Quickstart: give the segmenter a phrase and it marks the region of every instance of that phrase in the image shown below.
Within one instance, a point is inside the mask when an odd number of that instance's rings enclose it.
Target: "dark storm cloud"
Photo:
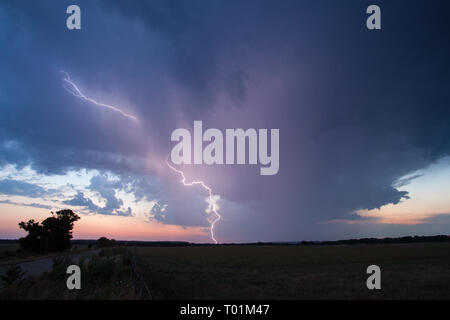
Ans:
[[[233,236],[233,240],[260,239],[299,239],[341,233],[342,237],[355,233],[348,226],[337,229],[317,222],[336,219],[348,219],[354,210],[376,208],[407,199],[408,195],[393,186],[400,177],[428,165],[450,153],[449,99],[450,95],[450,55],[448,5],[447,1],[378,1],[382,11],[382,31],[368,31],[365,27],[367,1],[285,1],[77,1],[82,9],[82,31],[65,30],[65,9],[69,3],[50,1],[3,1],[0,7],[0,46],[8,50],[0,50],[1,164],[32,165],[36,170],[49,174],[62,172],[70,168],[93,168],[118,174],[138,198],[149,200],[155,195],[168,205],[168,210],[154,215],[163,222],[185,225],[204,225],[202,190],[188,190],[179,184],[177,176],[166,170],[163,162],[170,148],[170,133],[174,128],[192,126],[192,120],[203,120],[206,127],[227,128],[280,128],[280,170],[277,176],[260,177],[255,167],[203,167],[187,168],[191,177],[203,178],[227,201],[222,208],[225,219],[216,229],[220,237]],[[106,103],[122,106],[141,120],[136,126],[115,114],[94,107],[72,96],[61,87],[61,69],[67,72],[83,89]],[[121,205],[112,193],[113,187],[100,178],[93,181],[91,188],[109,200],[108,209],[117,210]],[[84,195],[79,193],[72,201],[90,207]]]
[[[98,206],[93,203],[91,199],[85,197],[83,192],[79,191],[78,191],[76,195],[71,199],[69,200],[63,201],[63,203],[69,205],[86,207],[88,209],[94,212],[100,209]]]
[[[34,198],[42,197],[48,194],[48,191],[41,187],[36,185],[25,182],[8,179],[3,179],[5,180],[0,180],[0,194],[10,195],[25,196],[29,197]]]
[[[248,81],[248,75],[241,69],[236,69],[230,73],[226,79],[225,83],[225,87],[228,93],[235,104],[239,105],[245,100],[246,96],[246,81]]]
[[[86,197],[84,193],[80,191],[70,200],[63,201],[64,204],[85,207],[88,211],[99,214],[110,215],[131,216],[132,212],[131,208],[121,209],[124,204],[122,200],[116,196],[116,190],[118,191],[123,189],[123,185],[121,181],[117,180],[114,181],[108,178],[108,176],[104,174],[100,174],[92,177],[88,189],[101,197],[106,202],[104,207],[101,207],[95,204],[90,198]]]
[[[37,208],[48,209],[48,210],[52,209],[52,207],[48,205],[46,205],[35,203],[29,203],[17,202],[9,200],[0,200],[0,203],[4,204],[8,204],[20,206],[25,206]]]
[[[131,216],[133,212],[129,206],[126,210],[119,210],[123,203],[121,200],[116,198],[113,194],[109,193],[107,195],[106,202],[106,206],[102,207],[95,205],[92,200],[85,196],[83,192],[78,191],[76,195],[70,200],[63,201],[63,204],[74,206],[80,206],[86,208],[90,212],[99,214],[108,215]]]

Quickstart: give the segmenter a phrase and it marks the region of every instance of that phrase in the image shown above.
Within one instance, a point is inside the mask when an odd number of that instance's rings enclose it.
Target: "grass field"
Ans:
[[[141,247],[137,248],[138,268],[143,275],[155,299],[445,299],[450,299],[450,243],[364,245],[340,246],[231,246],[165,247]],[[369,291],[366,286],[366,268],[373,264],[380,266],[382,290]]]
[[[16,254],[16,253],[20,248],[19,244],[17,243],[0,243],[0,258],[7,257]]]
[[[310,246],[290,245],[193,246],[183,247],[137,247],[137,269],[144,279],[154,299],[160,300],[165,299],[450,299],[450,243],[407,244]],[[82,264],[82,290],[69,291],[66,287],[66,265],[54,265],[53,270],[38,277],[27,277],[10,285],[0,284],[0,299],[139,299],[134,290],[130,267],[133,247],[117,247],[101,250],[98,255]],[[366,286],[366,268],[373,263],[381,267],[381,290],[368,290]],[[7,249],[14,251],[17,247]]]

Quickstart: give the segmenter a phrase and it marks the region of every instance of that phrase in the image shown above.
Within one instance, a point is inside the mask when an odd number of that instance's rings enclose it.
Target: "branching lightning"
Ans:
[[[208,216],[208,221],[210,225],[209,229],[211,238],[216,245],[218,242],[214,235],[214,228],[217,222],[219,222],[222,218],[218,211],[219,211],[219,206],[217,202],[220,198],[218,195],[214,195],[211,188],[202,181],[194,181],[187,183],[186,180],[187,180],[184,174],[181,170],[177,169],[170,164],[166,158],[166,163],[169,168],[181,176],[181,181],[184,186],[190,186],[199,185],[208,192],[208,197],[205,199],[208,205],[205,211]],[[61,71],[65,76],[63,79],[64,83],[63,88],[71,94],[88,102],[101,107],[107,108],[114,111],[119,113],[123,116],[133,120],[133,121],[137,121],[137,119],[134,115],[128,114],[119,109],[118,107],[98,102],[84,95],[75,83],[71,81],[69,74],[67,72]]]
[[[66,76],[63,79],[64,83],[63,88],[70,93],[75,96],[91,103],[100,107],[108,108],[109,109],[119,113],[123,116],[133,120],[133,121],[137,121],[137,118],[133,115],[124,112],[117,107],[115,106],[102,103],[96,101],[84,95],[75,83],[70,80],[70,77],[68,73],[64,71],[60,71]]]
[[[181,176],[181,183],[185,186],[190,186],[199,185],[205,189],[208,193],[207,202],[208,206],[204,211],[209,215],[212,213],[216,216],[209,220],[210,224],[210,232],[211,238],[216,245],[219,242],[215,238],[214,234],[214,230],[215,224],[221,220],[221,216],[218,211],[219,207],[217,203],[218,197],[217,195],[213,195],[212,189],[208,186],[202,181],[193,181],[189,183],[186,182],[186,178],[183,172],[177,169],[170,164],[166,158],[166,163],[170,169],[177,173]]]

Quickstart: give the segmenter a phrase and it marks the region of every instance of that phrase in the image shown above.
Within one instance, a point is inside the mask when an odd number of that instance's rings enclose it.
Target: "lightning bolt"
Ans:
[[[215,224],[221,220],[221,216],[218,211],[219,207],[217,203],[217,195],[213,195],[212,189],[208,186],[202,181],[194,181],[187,183],[186,180],[187,180],[183,172],[177,169],[170,164],[166,158],[166,163],[169,168],[180,175],[182,179],[181,178],[181,183],[185,186],[190,186],[199,185],[205,189],[208,193],[208,197],[207,200],[208,206],[205,211],[209,217],[211,213],[214,213],[215,218],[207,220],[210,222],[210,232],[211,238],[215,244],[219,244],[214,235],[214,230]]]
[[[211,188],[202,181],[193,181],[189,183],[186,182],[187,179],[182,171],[175,168],[168,162],[167,157],[166,163],[169,168],[180,175],[182,179],[181,181],[184,186],[192,186],[199,185],[203,188],[208,192],[208,196],[206,199],[208,206],[205,211],[208,216],[208,221],[210,224],[210,229],[209,227],[211,238],[216,245],[218,242],[214,235],[214,228],[217,222],[219,222],[222,218],[218,211],[219,207],[217,201],[220,197],[218,195],[214,195]],[[123,116],[133,120],[137,121],[136,117],[130,114],[128,114],[119,109],[118,107],[98,102],[84,95],[75,83],[71,81],[68,73],[64,71],[60,71],[66,76],[63,79],[64,83],[63,88],[71,94],[75,96],[91,103],[100,107],[107,108],[119,113]],[[210,218],[212,213],[216,217]]]
[[[109,109],[119,113],[123,116],[128,118],[134,121],[137,121],[137,118],[133,115],[124,112],[117,107],[112,105],[101,103],[84,95],[75,83],[70,80],[70,77],[68,73],[64,71],[60,71],[66,76],[63,79],[64,83],[63,88],[70,93],[75,96],[91,103],[100,107],[108,108]]]

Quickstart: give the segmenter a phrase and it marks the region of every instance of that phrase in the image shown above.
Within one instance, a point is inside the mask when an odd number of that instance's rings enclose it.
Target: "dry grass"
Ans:
[[[182,247],[137,247],[138,260],[137,264],[140,272],[144,277],[155,299],[450,299],[450,243],[429,243],[425,244],[357,245],[349,246],[204,246]],[[0,299],[135,299],[129,270],[130,254],[127,248],[113,248],[104,251],[82,268],[82,291],[68,291],[65,285],[66,277],[64,265],[38,278],[29,278],[21,282],[0,290]],[[380,265],[382,272],[382,290],[372,292],[366,288],[366,268],[372,264]]]
[[[88,261],[85,260],[75,263],[81,267],[81,290],[68,290],[66,284],[68,275],[66,274],[67,266],[74,263],[69,259],[53,266],[53,270],[39,277],[29,277],[16,281],[12,285],[0,284],[0,300],[10,299],[15,300],[76,300],[81,299],[85,300],[100,299],[124,300],[131,299],[137,299],[130,273],[130,259],[128,250],[124,248],[113,248],[102,250],[98,255],[91,257]]]
[[[271,246],[165,247],[148,247],[138,248],[138,265],[152,292],[155,299],[433,299],[450,298],[450,243],[429,243],[421,244],[333,246]],[[369,291],[366,287],[366,267],[372,264],[380,265],[382,272],[382,291]]]
[[[20,244],[13,243],[11,244],[0,244],[0,266],[2,266],[24,262],[45,258],[51,258],[60,255],[60,252],[49,253],[45,254],[37,254],[30,252],[24,251],[20,249]],[[78,253],[89,249],[87,245],[74,245],[69,251],[73,253]]]

